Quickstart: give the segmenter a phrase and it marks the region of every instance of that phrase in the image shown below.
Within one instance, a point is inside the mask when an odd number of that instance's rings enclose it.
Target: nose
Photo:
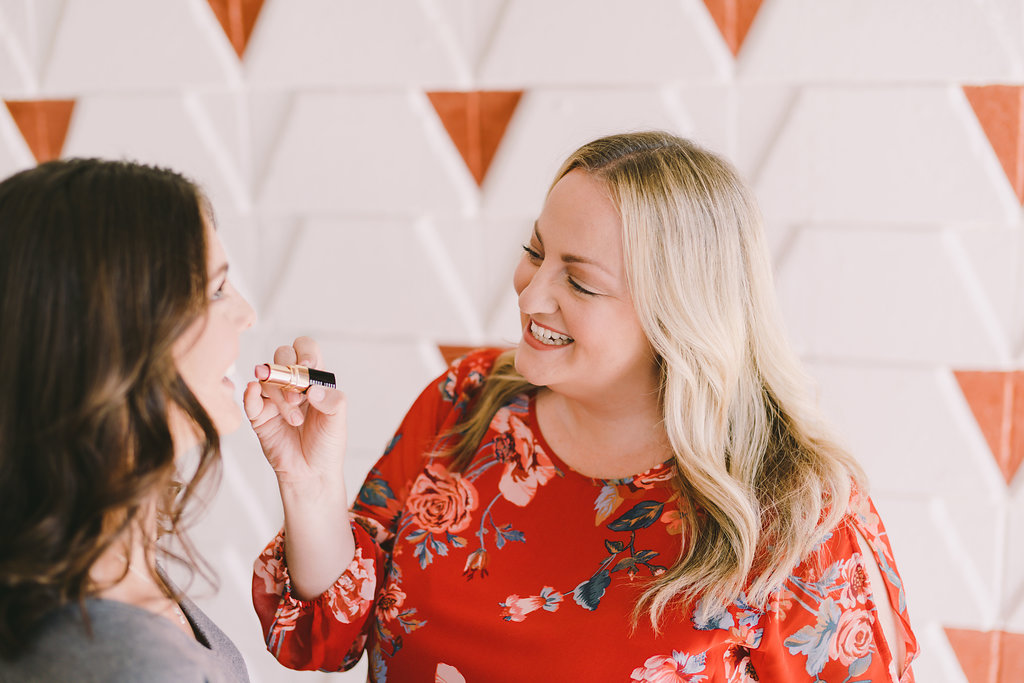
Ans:
[[[239,293],[238,298],[239,304],[236,313],[236,317],[239,329],[244,330],[250,328],[255,324],[257,317],[255,310],[244,296]]]
[[[518,295],[518,303],[521,313],[528,315],[555,313],[558,309],[558,305],[554,296],[553,281],[553,274],[544,268],[543,264],[538,268],[530,268],[525,272],[516,272],[515,284]]]

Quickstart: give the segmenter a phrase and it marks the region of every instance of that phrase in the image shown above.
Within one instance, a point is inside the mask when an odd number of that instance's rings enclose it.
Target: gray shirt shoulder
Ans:
[[[187,599],[182,599],[181,606],[192,626],[197,638],[189,638],[165,618],[129,604],[109,600],[91,599],[85,602],[89,620],[89,630],[77,604],[66,605],[53,611],[43,619],[26,651],[12,661],[0,660],[0,682],[30,682],[69,681],[126,683],[140,681],[156,683],[245,683],[249,681],[244,661],[234,644],[202,611]]]

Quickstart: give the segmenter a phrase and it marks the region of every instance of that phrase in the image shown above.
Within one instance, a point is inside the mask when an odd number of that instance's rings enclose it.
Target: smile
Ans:
[[[575,341],[570,337],[540,326],[531,320],[529,329],[532,336],[538,341],[547,345],[557,346],[566,345]]]

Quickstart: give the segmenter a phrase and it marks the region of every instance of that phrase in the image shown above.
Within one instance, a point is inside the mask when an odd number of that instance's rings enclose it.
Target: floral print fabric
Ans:
[[[895,681],[897,667],[876,616],[876,600],[891,605],[905,654],[903,682],[914,681],[908,667],[918,648],[909,624],[902,585],[883,526],[869,499],[855,493],[844,521],[818,544],[765,609],[756,609],[740,599],[701,622],[692,610],[671,610],[658,634],[643,616],[632,628],[632,607],[650,579],[665,572],[679,554],[683,516],[693,513],[671,488],[674,468],[670,463],[622,480],[595,480],[571,471],[543,441],[530,395],[516,396],[498,411],[471,464],[462,472],[450,471],[444,458],[436,457],[446,431],[462,416],[499,352],[491,349],[463,357],[419,396],[380,460],[370,472],[351,511],[357,550],[354,561],[333,587],[312,602],[292,596],[280,533],[254,563],[253,596],[269,649],[286,667],[334,671],[351,667],[367,652],[370,680],[502,681],[537,677],[549,680],[692,682],[812,681],[871,682]],[[864,565],[873,561],[881,568],[884,586],[872,586]],[[856,534],[866,539],[874,558],[862,557]]]

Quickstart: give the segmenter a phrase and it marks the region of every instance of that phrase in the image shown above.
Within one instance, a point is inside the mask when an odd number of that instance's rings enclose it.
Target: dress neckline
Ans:
[[[537,391],[529,392],[527,399],[529,426],[534,438],[548,456],[559,471],[565,473],[570,473],[580,478],[587,480],[596,486],[631,486],[635,488],[651,488],[657,486],[670,486],[677,470],[674,459],[671,458],[642,472],[619,478],[603,478],[582,474],[571,467],[562,459],[546,440],[540,427],[536,409],[536,403]]]

